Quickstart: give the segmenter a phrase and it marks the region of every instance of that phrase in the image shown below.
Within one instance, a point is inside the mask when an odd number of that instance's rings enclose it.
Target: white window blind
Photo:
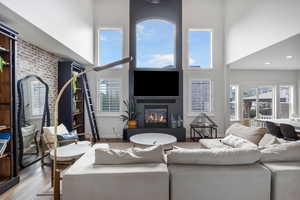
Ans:
[[[192,80],[191,89],[191,108],[193,112],[211,112],[211,81],[209,80]]]
[[[120,112],[120,99],[121,93],[120,95],[121,89],[121,85],[120,80],[102,80],[100,81],[99,82],[98,89],[97,94],[98,92],[98,96],[99,108],[100,112]]]
[[[231,85],[230,87],[229,104],[230,119],[231,121],[235,121],[239,119],[238,110],[238,86],[236,85]]]
[[[41,82],[37,81],[32,81],[31,84],[31,101],[32,103],[31,108],[32,116],[38,116],[43,115],[44,110],[45,98],[45,91],[46,93],[45,87]]]

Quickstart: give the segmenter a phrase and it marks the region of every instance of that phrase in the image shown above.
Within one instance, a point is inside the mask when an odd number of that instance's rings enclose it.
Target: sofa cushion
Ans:
[[[296,141],[298,142],[292,142],[280,144],[271,145],[261,151],[262,155],[261,160],[263,162],[271,162],[290,161],[300,161],[300,141]]]
[[[220,141],[224,144],[230,146],[234,148],[258,148],[256,147],[258,146],[253,143],[243,138],[233,135],[229,135],[227,136],[223,139]]]
[[[96,148],[95,151],[95,164],[100,165],[124,164],[145,163],[160,163],[164,162],[163,151],[163,150],[162,146],[153,146],[144,149],[138,148],[119,149],[107,148]]]
[[[173,164],[184,164],[205,165],[236,165],[251,164],[256,162],[261,158],[261,153],[256,149],[243,149],[233,148],[231,149],[178,149],[172,150],[167,154],[168,163]]]
[[[68,169],[64,172],[62,183],[62,195],[64,200],[82,200],[86,199],[91,200],[97,200],[101,199],[106,200],[154,200],[164,200],[169,199],[169,175],[167,166],[163,163],[132,164],[118,165],[94,165],[95,154],[94,149],[92,149],[85,154]]]
[[[217,149],[215,148],[224,149],[229,149],[233,148],[229,146],[222,143],[220,139],[200,139],[199,142],[202,146],[208,149]]]
[[[258,144],[265,133],[265,129],[262,128],[248,127],[238,123],[235,123],[228,128],[226,132],[226,136],[229,135],[233,135],[241,137],[257,145],[259,145]]]

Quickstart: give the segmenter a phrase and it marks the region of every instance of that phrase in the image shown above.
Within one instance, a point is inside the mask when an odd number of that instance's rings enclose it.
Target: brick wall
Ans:
[[[53,120],[54,103],[57,92],[57,79],[58,65],[59,57],[40,48],[36,46],[22,40],[18,40],[17,47],[16,75],[16,79],[18,80],[28,75],[34,74],[40,77],[48,84],[49,88],[49,106],[51,119]]]

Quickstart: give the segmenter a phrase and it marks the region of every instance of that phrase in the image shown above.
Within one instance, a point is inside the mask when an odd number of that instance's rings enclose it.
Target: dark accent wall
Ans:
[[[138,119],[137,118],[139,128],[144,128],[144,109],[145,105],[168,105],[169,120],[171,113],[176,116],[179,115],[183,118],[183,82],[182,59],[182,0],[163,0],[158,4],[152,4],[145,0],[130,0],[130,55],[135,58],[136,56],[136,26],[138,23],[148,19],[159,19],[168,21],[172,23],[176,26],[176,34],[175,41],[176,45],[175,54],[175,68],[154,69],[148,68],[136,68],[136,59],[131,64],[129,72],[129,95],[134,96],[134,71],[179,71],[179,89],[178,96],[135,96],[135,99],[137,103]],[[170,121],[169,122],[169,127],[171,126]]]

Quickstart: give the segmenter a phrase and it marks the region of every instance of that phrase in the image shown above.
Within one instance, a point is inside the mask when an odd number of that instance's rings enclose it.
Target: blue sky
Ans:
[[[136,54],[137,67],[146,68],[160,68],[168,66],[174,66],[175,40],[175,27],[173,24],[166,21],[158,20],[148,20],[137,24],[137,40],[136,44],[137,56]],[[210,67],[210,40],[211,32],[191,31],[189,33],[189,65],[193,66]],[[123,35],[121,30],[100,30],[100,64],[106,64],[117,60],[123,58]]]

